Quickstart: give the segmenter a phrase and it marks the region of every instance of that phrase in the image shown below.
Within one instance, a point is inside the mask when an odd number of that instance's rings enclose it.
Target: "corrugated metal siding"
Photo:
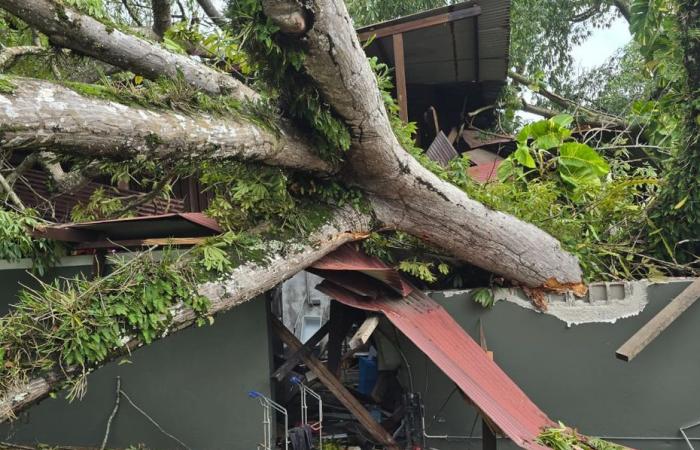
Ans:
[[[336,272],[317,287],[323,293],[343,303],[353,307],[382,313],[441,369],[447,376],[451,378],[483,414],[517,445],[523,448],[541,450],[546,448],[535,441],[543,427],[555,425],[523,392],[439,304],[422,292],[414,288],[405,297],[395,298],[377,295],[376,286],[363,282],[357,283],[358,272],[347,277],[341,272]],[[341,247],[339,254],[331,254],[314,264],[315,268],[344,267],[351,271],[377,271],[378,267],[384,266],[385,273],[393,270],[382,263],[355,250],[349,246]]]

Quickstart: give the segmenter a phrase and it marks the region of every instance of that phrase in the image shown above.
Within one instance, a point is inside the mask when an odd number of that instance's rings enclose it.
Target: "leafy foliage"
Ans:
[[[149,252],[132,259],[118,261],[112,273],[96,280],[89,280],[83,276],[46,283],[40,282],[38,289],[26,289],[20,293],[19,302],[9,314],[0,318],[0,393],[26,381],[31,376],[60,368],[65,371],[74,366],[82,374],[106,360],[113,352],[124,351],[125,342],[134,337],[147,344],[167,331],[175,307],[182,305],[192,308],[199,317],[198,323],[204,324],[209,301],[195,291],[200,275],[190,267],[188,260],[166,252],[160,261]],[[81,376],[72,386],[72,396],[80,396],[84,391],[84,381]]]
[[[245,53],[240,65],[244,75],[251,77],[272,98],[278,99],[283,113],[311,132],[319,155],[330,161],[339,161],[342,157],[342,153],[350,148],[350,133],[344,122],[337,117],[330,106],[324,100],[311,79],[303,70],[304,52],[299,42],[288,38],[278,32],[278,27],[263,14],[261,2],[254,0],[237,0],[229,2],[228,15],[231,21],[231,29],[235,34],[240,50]]]
[[[495,297],[492,289],[488,288],[476,288],[472,293],[472,299],[483,307],[487,309],[492,307],[495,303]]]
[[[31,210],[20,213],[0,209],[0,260],[15,262],[23,258],[30,258],[33,263],[33,270],[41,276],[56,262],[61,253],[61,246],[54,241],[43,239],[36,239],[31,236],[30,232],[40,226],[41,222],[37,219]]]
[[[577,431],[566,426],[560,422],[558,427],[549,428],[541,432],[537,439],[539,443],[556,450],[623,450],[625,447],[597,438],[591,438],[577,433]]]

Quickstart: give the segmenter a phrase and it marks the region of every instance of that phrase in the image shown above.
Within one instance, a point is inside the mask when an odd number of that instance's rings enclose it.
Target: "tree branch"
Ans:
[[[14,191],[11,186],[8,182],[6,178],[0,173],[0,192],[5,190],[6,195],[15,206],[21,211],[25,209],[24,205],[21,200]]]
[[[629,0],[613,0],[613,4],[617,9],[623,18],[629,23],[631,18],[631,12]]]
[[[46,52],[46,49],[40,46],[18,46],[16,47],[8,47],[3,49],[0,53],[0,70],[6,69],[12,65],[16,59],[22,56],[29,55],[33,55],[40,54]]]
[[[210,19],[218,26],[223,29],[227,24],[226,18],[221,14],[213,3],[209,0],[197,0],[197,2],[202,8]]]
[[[153,32],[162,40],[166,31],[172,26],[171,0],[152,0],[153,26]]]
[[[129,3],[129,0],[121,0],[122,3],[129,16],[136,26],[139,27],[143,26],[138,14]]]
[[[116,29],[112,26],[104,24],[68,6],[58,3],[54,0],[0,0],[0,7],[20,18],[46,35],[56,44],[95,58],[123,69],[132,71],[153,80],[163,76],[174,79],[181,77],[188,83],[211,95],[227,94],[239,99],[258,99],[257,93],[229,75],[204,65],[184,55],[174,54],[159,46]]]
[[[370,218],[350,208],[344,208],[335,212],[329,221],[302,241],[269,242],[266,254],[271,255],[271,260],[264,264],[248,263],[238,267],[232,272],[226,281],[205,283],[199,287],[200,293],[208,298],[211,303],[208,313],[212,315],[224,312],[265,292],[307,267],[317,260],[346,243],[365,238],[370,230]],[[51,391],[57,389],[71,372],[70,367],[66,370],[54,370],[0,395],[0,422],[13,418],[18,412],[47,397]],[[197,317],[196,313],[182,304],[172,308],[172,316],[167,336],[192,325]],[[143,344],[133,337],[113,353],[111,359],[115,359],[121,355],[136,349]]]
[[[537,86],[538,88],[535,93],[544,97],[551,101],[551,102],[560,106],[566,110],[573,111],[581,115],[585,116],[585,122],[593,124],[604,124],[601,126],[626,128],[630,125],[621,118],[614,116],[585,107],[573,101],[551,91],[542,86],[535,81],[515,72],[511,71],[507,74],[512,80],[526,87]]]
[[[95,157],[123,159],[133,157],[190,159],[199,157],[246,160],[309,171],[326,173],[334,171],[334,166],[316,156],[312,146],[300,134],[289,131],[277,133],[258,126],[249,121],[231,118],[223,119],[205,115],[189,116],[167,111],[149,110],[83,96],[62,85],[32,79],[14,78],[15,90],[12,94],[0,94],[0,122],[7,128],[0,136],[0,148],[9,150],[28,149]]]

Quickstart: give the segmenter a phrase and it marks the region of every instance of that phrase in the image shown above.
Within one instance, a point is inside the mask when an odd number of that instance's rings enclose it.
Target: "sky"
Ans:
[[[573,55],[574,59],[581,68],[588,69],[604,63],[607,59],[631,40],[627,22],[622,18],[617,18],[610,28],[595,30],[593,34],[582,44],[573,49]]]

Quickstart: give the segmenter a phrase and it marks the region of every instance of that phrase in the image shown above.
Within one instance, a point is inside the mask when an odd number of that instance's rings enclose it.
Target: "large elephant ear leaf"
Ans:
[[[559,149],[558,168],[559,174],[564,181],[570,183],[576,179],[579,183],[594,183],[599,182],[600,178],[608,174],[610,169],[608,163],[592,148],[585,144],[575,142],[563,143]]]

